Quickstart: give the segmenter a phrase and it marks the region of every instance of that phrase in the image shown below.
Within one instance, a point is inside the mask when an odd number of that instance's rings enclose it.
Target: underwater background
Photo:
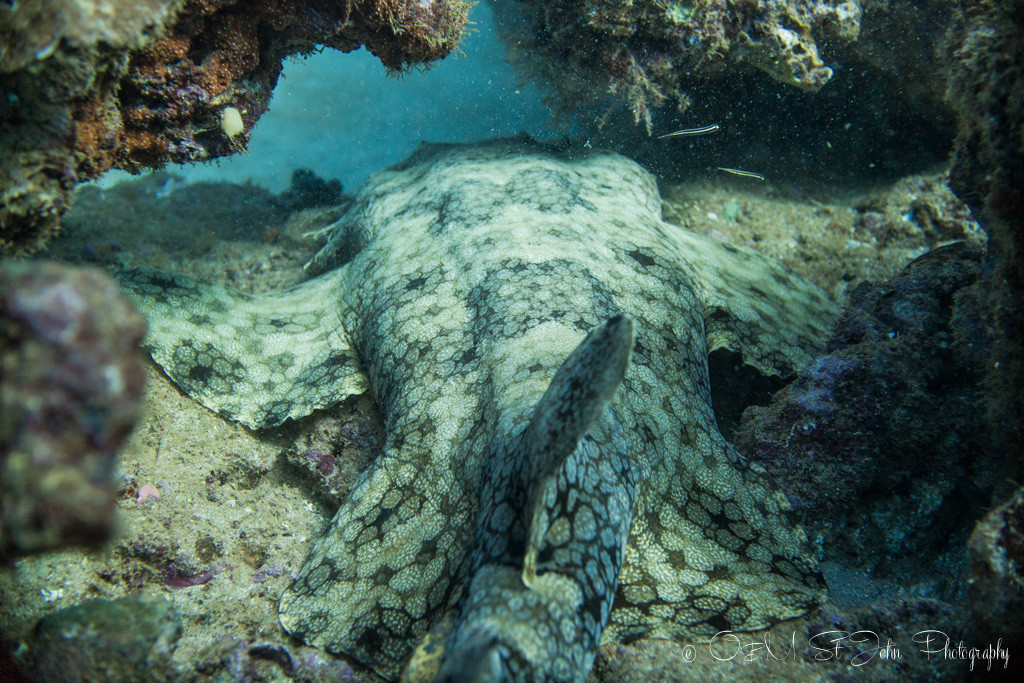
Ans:
[[[560,134],[559,128],[550,125],[551,112],[541,103],[541,89],[534,83],[521,83],[513,67],[504,60],[504,47],[498,39],[491,8],[484,4],[472,13],[473,24],[460,43],[458,53],[427,68],[411,70],[400,77],[390,77],[381,62],[364,48],[347,54],[332,50],[287,61],[267,113],[262,117],[244,155],[233,156],[217,164],[181,167],[180,172],[187,181],[210,180],[253,183],[277,193],[287,189],[294,168],[307,168],[323,178],[338,178],[345,188],[355,189],[373,172],[406,158],[422,141],[447,142],[470,141],[525,132],[542,139]]]
[[[179,273],[255,296],[307,282],[311,263],[370,175],[406,161],[422,143],[468,143],[524,134],[569,157],[606,149],[634,160],[655,177],[663,221],[775,260],[825,292],[842,310],[806,365],[782,377],[757,371],[734,349],[711,350],[708,360],[715,426],[738,452],[775,481],[818,554],[828,599],[802,616],[751,634],[603,643],[590,670],[572,673],[597,681],[999,679],[1024,663],[1024,493],[1022,489],[1022,227],[1024,223],[1024,7],[1017,1],[613,0],[430,1],[42,0],[0,5],[0,390],[0,678],[7,680],[382,680],[366,662],[331,654],[287,634],[278,619],[279,602],[338,507],[374,466],[389,436],[372,390],[274,427],[253,430],[205,408],[149,357],[144,317],[111,277],[138,267]]]

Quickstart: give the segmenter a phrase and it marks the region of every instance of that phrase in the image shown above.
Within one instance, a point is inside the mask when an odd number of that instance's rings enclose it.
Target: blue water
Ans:
[[[424,140],[435,142],[472,141],[494,136],[526,132],[543,139],[560,133],[548,124],[551,114],[541,102],[542,91],[534,84],[521,85],[513,67],[504,60],[504,46],[498,38],[491,6],[479,3],[470,12],[471,27],[459,45],[463,54],[455,53],[427,70],[414,70],[400,78],[389,77],[379,60],[364,49],[349,54],[328,50],[308,58],[288,60],[268,110],[252,132],[248,155],[238,155],[215,163],[171,169],[191,180],[250,181],[276,192],[287,188],[294,168],[308,168],[325,178],[340,178],[347,192],[356,189],[370,173],[402,160]]]

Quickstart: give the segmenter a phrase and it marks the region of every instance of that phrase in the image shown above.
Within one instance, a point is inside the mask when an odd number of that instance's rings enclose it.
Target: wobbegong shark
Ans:
[[[151,321],[147,344],[154,359],[183,391],[209,408],[253,428],[268,428],[370,390],[384,418],[387,436],[381,456],[362,474],[280,601],[279,620],[285,631],[315,646],[350,657],[390,680],[584,680],[602,643],[622,643],[644,637],[680,639],[762,629],[805,613],[825,599],[814,546],[791,518],[786,498],[760,467],[741,458],[717,430],[710,395],[707,354],[724,346],[765,374],[792,374],[820,349],[838,309],[820,289],[764,257],[663,221],[655,179],[635,162],[614,153],[558,151],[521,137],[471,145],[424,145],[408,160],[370,177],[336,223],[323,230],[324,245],[307,266],[312,278],[285,291],[251,296],[177,275],[135,270],[121,277]]]

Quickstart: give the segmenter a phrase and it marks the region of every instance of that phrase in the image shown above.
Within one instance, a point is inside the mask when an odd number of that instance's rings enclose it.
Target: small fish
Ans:
[[[758,180],[764,181],[765,177],[757,173],[744,170],[725,167],[717,167],[720,171],[739,176],[751,178]]]
[[[696,136],[710,134],[718,131],[721,127],[716,123],[705,126],[694,128],[681,129],[670,133],[658,136],[658,139],[663,139],[677,137]]]

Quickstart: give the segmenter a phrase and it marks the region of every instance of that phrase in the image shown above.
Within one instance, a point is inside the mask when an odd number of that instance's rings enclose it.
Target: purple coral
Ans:
[[[336,464],[336,458],[332,455],[324,452],[318,449],[311,449],[306,452],[307,457],[315,466],[318,472],[325,477],[329,477],[334,473]]]
[[[804,412],[813,415],[824,416],[831,412],[834,406],[837,386],[854,371],[861,367],[861,363],[858,359],[846,358],[833,354],[819,357],[803,372],[790,388],[790,401]]]

